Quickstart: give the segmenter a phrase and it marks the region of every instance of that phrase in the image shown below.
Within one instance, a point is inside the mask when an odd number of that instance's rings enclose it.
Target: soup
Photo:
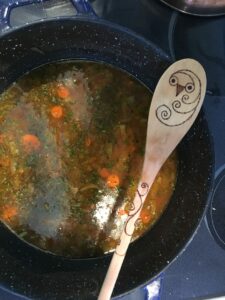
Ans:
[[[7,89],[0,97],[0,219],[23,240],[43,250],[67,257],[94,257],[114,250],[124,225],[135,193],[143,162],[149,105],[151,101],[151,93],[146,87],[126,73],[105,64],[88,62],[62,62],[43,66],[25,75]],[[149,229],[158,219],[167,205],[173,191],[176,179],[177,162],[176,153],[173,153],[163,166],[154,183],[142,210],[133,238],[136,239]]]

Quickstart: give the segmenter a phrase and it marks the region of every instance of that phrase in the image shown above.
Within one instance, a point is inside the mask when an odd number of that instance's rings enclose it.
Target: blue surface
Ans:
[[[18,7],[25,6],[31,4],[36,4],[41,3],[46,1],[48,0],[1,0],[0,5],[0,27],[2,31],[7,29],[11,27],[10,18],[11,10]],[[88,15],[97,16],[94,11],[88,0],[71,0],[71,2],[74,6],[78,15]]]

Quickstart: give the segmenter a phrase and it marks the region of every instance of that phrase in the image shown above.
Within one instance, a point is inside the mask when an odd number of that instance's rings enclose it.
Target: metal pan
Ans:
[[[188,14],[198,16],[203,16],[208,17],[224,15],[225,13],[225,1],[223,0],[160,0],[164,3],[177,10],[186,14]]]

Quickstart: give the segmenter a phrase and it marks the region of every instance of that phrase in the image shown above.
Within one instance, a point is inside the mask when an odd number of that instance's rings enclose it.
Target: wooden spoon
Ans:
[[[165,72],[160,79],[155,90],[152,100],[149,113],[145,154],[142,172],[131,210],[130,210],[122,233],[120,239],[120,243],[116,248],[99,295],[98,300],[106,300],[110,299],[114,287],[135,228],[135,224],[139,216],[145,200],[157,174],[166,160],[190,128],[195,120],[199,112],[203,102],[206,90],[206,75],[202,66],[196,61],[192,59],[183,59],[170,66]]]

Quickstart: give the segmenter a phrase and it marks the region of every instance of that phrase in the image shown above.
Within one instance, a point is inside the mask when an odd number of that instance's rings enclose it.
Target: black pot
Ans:
[[[97,18],[86,0],[72,0],[79,13],[77,17],[63,18],[39,22],[17,29],[10,28],[8,20],[10,9],[1,6],[2,27],[5,32],[0,40],[0,92],[6,88],[15,80],[26,72],[40,65],[54,61],[70,59],[101,61],[109,63],[127,71],[153,90],[159,78],[170,63],[169,59],[163,52],[150,42],[123,28]],[[179,147],[179,171],[176,189],[167,209],[154,227],[143,237],[131,244],[116,285],[114,292],[114,296],[126,293],[139,286],[143,285],[152,279],[177,257],[193,236],[206,208],[212,176],[213,152],[206,121],[202,112],[194,125]],[[20,240],[1,224],[0,229],[0,284],[6,288],[35,299],[96,299],[108,267],[111,255],[93,259],[71,260],[49,255],[29,246]],[[24,4],[31,0],[22,0],[10,4],[11,9],[13,5]]]

